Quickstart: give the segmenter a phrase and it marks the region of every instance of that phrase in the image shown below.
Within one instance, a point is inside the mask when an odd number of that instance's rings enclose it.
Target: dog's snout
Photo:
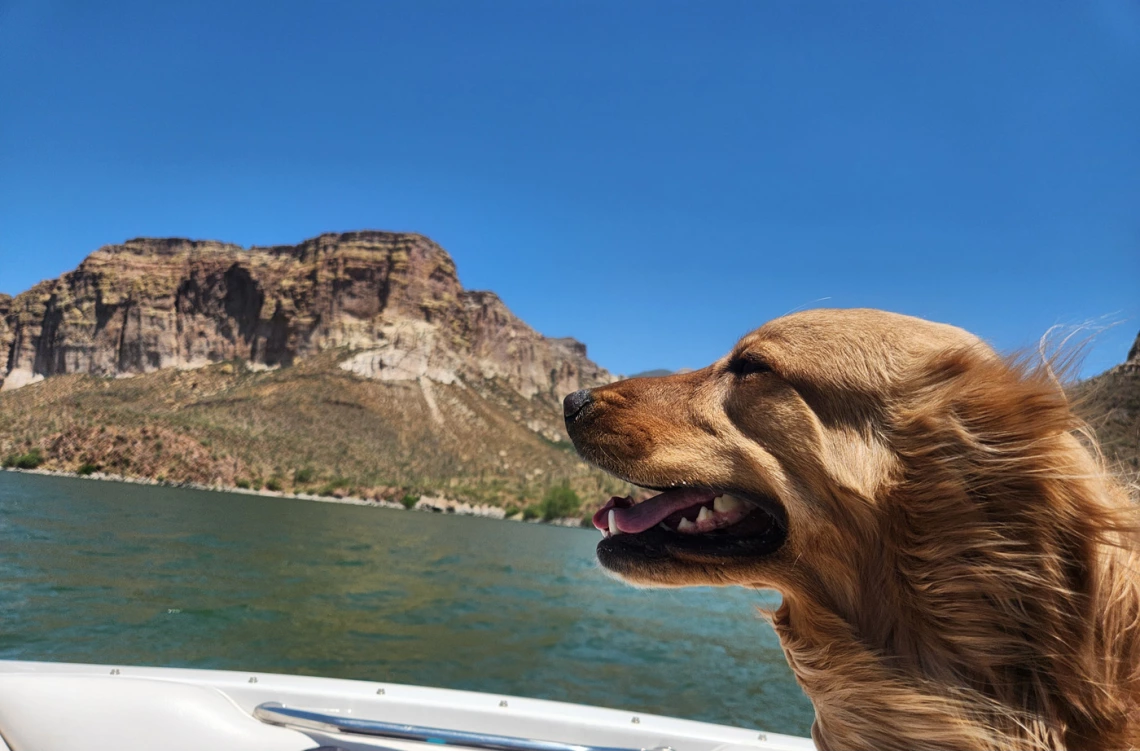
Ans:
[[[572,393],[565,397],[564,402],[564,415],[566,419],[571,419],[576,415],[587,405],[592,401],[591,391],[587,389],[583,389]]]

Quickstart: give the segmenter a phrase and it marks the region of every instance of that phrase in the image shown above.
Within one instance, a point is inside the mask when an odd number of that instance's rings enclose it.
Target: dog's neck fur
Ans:
[[[878,498],[836,503],[836,509],[859,509],[835,526],[847,544],[827,547],[850,552],[841,565],[848,576],[813,576],[816,586],[790,589],[772,619],[790,665],[817,710],[813,736],[822,749],[956,748],[1033,749],[1130,748],[1140,744],[1140,569],[1132,502],[1074,434],[1082,428],[1054,383],[1004,372],[1008,392],[983,404],[947,403],[933,409],[930,391],[888,428],[900,459],[901,477]],[[982,380],[1004,375],[974,367],[957,371]],[[968,393],[972,384],[958,382],[953,394]],[[978,393],[1003,393],[979,381]]]
[[[1001,607],[988,607],[934,623],[913,621],[913,607],[890,617],[891,607],[876,607],[876,592],[867,592],[867,607],[884,619],[872,625],[868,616],[837,612],[821,602],[787,597],[772,619],[791,668],[815,707],[817,718],[812,734],[821,749],[987,748],[992,749],[1130,749],[1140,743],[1136,666],[1140,663],[1140,598],[1132,578],[1138,561],[1115,550],[1102,550],[1104,569],[1097,586],[1111,585],[1078,604],[1060,596],[1046,606],[1060,610],[1052,615],[1071,621],[1079,648],[1051,646],[1053,625],[1042,623],[1037,631],[1007,632],[1011,619],[1001,614]],[[1013,597],[1003,605],[1023,607],[1025,617],[1038,609]],[[980,591],[973,604],[989,601],[994,595]]]

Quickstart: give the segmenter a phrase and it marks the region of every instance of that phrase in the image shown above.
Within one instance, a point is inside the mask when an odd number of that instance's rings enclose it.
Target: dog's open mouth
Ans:
[[[680,488],[665,491],[636,505],[630,498],[612,498],[593,516],[593,524],[604,535],[597,551],[605,563],[606,554],[637,553],[650,556],[661,555],[675,557],[679,554],[700,552],[717,555],[764,555],[778,549],[786,538],[786,523],[782,508],[773,501],[747,499],[744,495],[706,489]]]

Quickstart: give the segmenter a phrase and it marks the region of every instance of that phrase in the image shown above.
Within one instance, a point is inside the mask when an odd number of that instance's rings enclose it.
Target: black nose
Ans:
[[[572,393],[564,398],[564,412],[565,418],[569,419],[574,417],[578,413],[588,404],[592,401],[591,391],[587,389],[583,389]]]

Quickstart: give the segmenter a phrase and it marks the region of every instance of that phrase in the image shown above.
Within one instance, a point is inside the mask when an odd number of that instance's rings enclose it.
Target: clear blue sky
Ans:
[[[543,334],[581,338],[596,361],[617,372],[704,365],[752,327],[800,306],[876,306],[962,325],[1006,350],[1033,344],[1053,324],[1122,323],[1099,336],[1085,370],[1094,373],[1122,359],[1140,326],[1140,4],[1137,0],[933,2],[410,0],[211,2],[0,0],[0,291],[15,293],[74,267],[91,249],[137,236],[189,236],[253,244],[292,243],[325,231],[376,228],[426,233],[452,252],[467,287],[492,289]]]

